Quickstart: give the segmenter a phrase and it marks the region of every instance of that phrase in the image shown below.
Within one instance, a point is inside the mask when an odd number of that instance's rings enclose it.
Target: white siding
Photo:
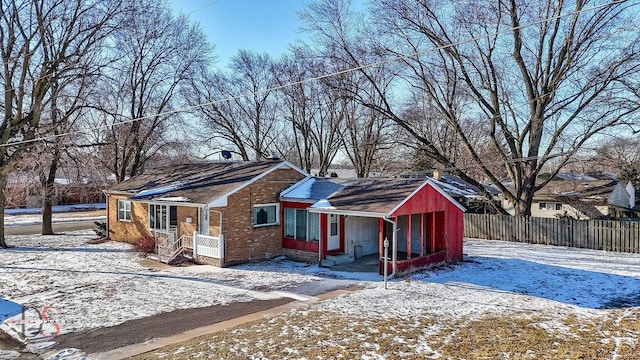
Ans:
[[[375,218],[348,216],[345,222],[345,252],[353,254],[355,245],[362,245],[362,256],[366,255],[373,254],[378,252],[379,222],[379,219]]]

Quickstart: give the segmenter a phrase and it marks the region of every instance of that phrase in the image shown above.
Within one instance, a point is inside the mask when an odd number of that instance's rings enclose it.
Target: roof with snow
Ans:
[[[311,208],[318,209],[333,210],[345,212],[383,214],[388,214],[407,199],[415,192],[424,186],[429,185],[464,211],[463,207],[435,183],[433,179],[379,178],[353,178],[349,179],[331,178],[308,178],[281,192],[280,200],[312,203]]]
[[[226,206],[226,195],[232,193],[258,179],[274,170],[286,168],[294,169],[305,175],[304,171],[285,161],[268,160],[270,161],[225,162],[198,162],[164,166],[151,169],[111,187],[107,192],[120,193],[131,193],[130,199],[142,201],[147,200],[196,203],[214,206]]]
[[[606,203],[606,200],[617,184],[616,180],[593,180],[589,181],[581,180],[563,180],[558,181],[554,180],[549,182],[545,187],[535,193],[535,198],[537,201],[546,200],[558,200],[562,198],[577,198],[602,205]]]

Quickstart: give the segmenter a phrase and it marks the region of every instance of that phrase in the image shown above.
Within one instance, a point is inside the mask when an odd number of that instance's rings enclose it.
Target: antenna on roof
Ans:
[[[230,161],[232,157],[231,151],[227,150],[222,150],[220,153],[222,157],[225,161]]]

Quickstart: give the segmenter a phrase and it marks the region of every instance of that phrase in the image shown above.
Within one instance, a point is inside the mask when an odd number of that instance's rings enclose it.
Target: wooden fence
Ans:
[[[602,250],[622,252],[640,253],[640,221],[592,220],[582,220],[528,217],[517,217],[504,215],[464,214],[464,236],[469,238],[492,239],[516,242],[521,242]]]

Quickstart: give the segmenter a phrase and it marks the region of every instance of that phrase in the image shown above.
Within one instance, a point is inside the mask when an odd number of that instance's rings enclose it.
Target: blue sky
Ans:
[[[222,67],[226,66],[232,56],[236,54],[239,49],[245,49],[260,52],[265,52],[275,58],[279,57],[287,51],[288,45],[299,39],[306,39],[305,35],[299,32],[300,23],[295,12],[303,9],[303,1],[294,0],[170,0],[176,13],[183,13],[188,15],[192,21],[200,23],[209,40],[215,47],[214,53],[218,58],[217,66]]]

